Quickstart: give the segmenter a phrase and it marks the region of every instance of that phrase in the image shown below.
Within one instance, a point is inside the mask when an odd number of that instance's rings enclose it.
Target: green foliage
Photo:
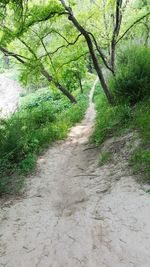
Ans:
[[[36,162],[36,155],[38,154],[52,142],[59,139],[63,139],[67,135],[69,128],[82,119],[87,108],[88,102],[88,92],[91,86],[91,83],[85,83],[84,88],[84,94],[80,95],[79,90],[76,92],[78,103],[73,105],[64,97],[57,100],[58,96],[54,97],[52,91],[48,90],[46,95],[45,91],[39,90],[40,91],[25,97],[21,106],[17,112],[8,119],[4,119],[0,121],[0,152],[1,150],[0,159],[0,194],[7,193],[13,193],[20,189],[23,184],[24,177],[30,170],[34,169]]]
[[[2,55],[0,55],[0,73],[3,73],[4,71],[4,59]]]
[[[134,127],[138,128],[141,137],[144,141],[145,142],[149,144],[150,142],[150,98],[148,98],[148,99],[138,104],[134,111]]]
[[[142,176],[140,177],[142,181],[143,180],[149,183],[150,183],[150,150],[146,150],[141,148],[142,149],[136,149],[133,154],[131,158],[131,163],[133,167],[134,172],[137,173],[141,173]]]
[[[32,64],[30,65],[24,65],[21,69],[19,74],[19,80],[23,86],[30,88],[39,88],[42,84],[42,87],[46,86],[48,84],[43,76],[41,76],[41,70],[40,66],[39,66],[37,61],[33,61],[31,58],[32,62]]]
[[[51,0],[50,3],[46,3],[46,5],[44,5],[39,2],[39,4],[34,4],[30,11],[28,15],[28,19],[25,26],[28,27],[32,26],[33,25],[38,22],[47,20],[54,17],[55,14],[60,14],[64,11],[63,7],[59,3],[57,0]]]
[[[100,144],[109,137],[120,134],[127,132],[125,131],[136,129],[139,135],[141,142],[140,146],[133,151],[131,158],[131,164],[135,173],[140,173],[140,179],[150,183],[150,122],[150,98],[139,103],[133,108],[126,104],[118,105],[114,107],[110,106],[105,99],[103,94],[97,86],[94,98],[95,100],[97,112],[96,121],[96,125],[95,130],[93,134],[92,139],[96,144]],[[105,163],[105,158],[107,162],[107,156],[104,152],[104,156],[102,153],[100,160],[100,164]]]
[[[62,80],[64,84],[66,87],[67,88],[68,88],[70,92],[71,90],[71,92],[75,90],[79,87],[79,84],[78,75],[80,75],[79,71],[75,68],[71,68],[67,67],[69,68],[65,68],[63,72],[62,70]]]
[[[107,101],[103,93],[100,90],[98,86],[94,97],[97,112],[96,119],[96,125],[95,130],[93,134],[92,139],[96,144],[100,144],[109,137],[115,135],[124,131],[128,129],[132,115],[131,109],[130,107],[126,105],[110,106]]]
[[[110,152],[106,151],[104,153],[103,151],[100,155],[99,160],[99,164],[101,165],[105,165],[103,164],[107,163],[110,158]]]
[[[134,114],[133,127],[137,129],[139,133],[139,137],[141,138],[141,143],[140,148],[134,150],[131,160],[131,165],[132,163],[133,168],[136,173],[140,172],[143,178],[144,175],[144,179],[145,181],[150,183],[150,136],[150,97],[149,99],[142,102],[138,104],[138,105],[134,111]]]
[[[116,100],[120,103],[129,103],[133,105],[141,100],[142,100],[148,96],[150,96],[150,89],[149,91],[150,85],[150,49],[147,47],[142,47],[138,45],[134,46],[128,47],[127,48],[123,48],[122,52],[119,54],[117,64],[117,72],[115,78],[111,78],[109,82],[110,86],[110,87],[113,91],[116,97]]]

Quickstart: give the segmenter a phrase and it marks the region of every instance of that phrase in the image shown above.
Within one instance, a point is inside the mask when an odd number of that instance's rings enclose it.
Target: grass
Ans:
[[[144,180],[146,182],[150,183],[150,151],[148,150],[144,150],[146,149],[138,148],[140,149],[136,149],[133,154],[131,158],[131,162],[133,167],[133,169],[135,173],[139,173],[143,174],[144,173],[144,178],[143,175],[141,176],[145,179],[141,179]]]
[[[133,127],[137,129],[140,137],[141,141],[140,147],[135,150],[131,158],[131,163],[133,167],[135,173],[140,173],[146,182],[150,183],[150,98],[146,100],[145,100],[138,104],[134,111]]]
[[[91,140],[98,145],[102,144],[107,138],[124,134],[130,131],[136,130],[141,141],[141,143],[139,147],[135,149],[131,156],[130,162],[133,169],[134,173],[137,173],[141,174],[141,180],[145,181],[150,183],[150,98],[147,99],[140,102],[133,107],[128,106],[130,105],[125,104],[113,106],[109,105],[103,93],[98,84],[94,95],[94,99],[96,106],[97,113],[96,118],[96,126]],[[102,155],[100,161],[102,163],[109,158],[109,156],[106,151],[106,154]]]
[[[111,76],[107,77],[107,81],[115,100],[116,106],[110,106],[98,85],[94,97],[97,111],[96,122],[96,127],[92,139],[96,144],[100,144],[109,137],[123,134],[129,131],[136,131],[141,142],[138,148],[135,149],[131,157],[131,162],[134,172],[140,173],[141,179],[145,178],[145,181],[150,183],[150,48],[140,45],[133,45],[129,44],[129,46],[125,48],[125,47],[119,49],[117,54],[116,69],[115,77]]]
[[[110,157],[110,152],[106,151],[104,153],[103,151],[100,155],[99,160],[99,165],[103,165],[107,163],[109,161]]]
[[[75,93],[78,103],[76,104],[71,104],[65,97],[56,95],[49,90],[43,92],[42,90],[26,96],[22,98],[20,109],[8,119],[2,119],[0,122],[0,152],[1,150],[0,159],[0,194],[10,194],[19,192],[23,186],[26,175],[35,168],[36,164],[37,156],[55,140],[63,139],[66,137],[69,130],[72,126],[83,118],[88,105],[88,94],[93,82],[93,78],[88,82],[84,82],[84,92],[81,96],[78,89]]]
[[[132,117],[132,111],[130,107],[124,104],[125,105],[110,106],[107,101],[105,96],[101,90],[99,85],[97,85],[94,96],[94,99],[96,107],[97,112],[96,119],[96,123],[95,130],[92,137],[92,142],[96,143],[98,145],[102,144],[107,138],[115,135],[119,135],[129,130]]]

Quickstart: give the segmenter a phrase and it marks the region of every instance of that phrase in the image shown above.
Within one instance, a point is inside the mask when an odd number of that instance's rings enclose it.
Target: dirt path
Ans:
[[[0,266],[11,267],[125,267],[150,267],[150,196],[143,191],[133,178],[127,162],[129,148],[133,142],[133,135],[129,134],[121,138],[113,139],[108,140],[103,146],[102,150],[108,150],[113,154],[110,162],[98,168],[98,163],[99,151],[92,149],[88,143],[88,138],[91,133],[95,114],[94,107],[91,99],[94,88],[92,88],[90,99],[90,105],[85,118],[81,123],[72,129],[67,141],[56,144],[47,151],[45,155],[39,159],[37,173],[28,179],[26,192],[23,197],[17,200],[12,203],[8,201],[2,208],[0,216]]]
[[[18,104],[19,98],[19,93],[21,92],[21,88],[17,82],[9,78],[7,74],[3,73],[5,74],[0,74],[0,118],[1,116],[3,117],[7,116],[11,113],[13,113],[16,109]]]

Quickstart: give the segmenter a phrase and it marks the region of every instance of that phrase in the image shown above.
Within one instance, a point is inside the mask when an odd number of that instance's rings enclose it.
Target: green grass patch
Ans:
[[[137,149],[136,149],[133,154],[131,158],[131,162],[133,169],[135,173],[141,173],[142,176],[140,178],[145,181],[149,183],[150,183],[150,150],[145,150],[141,148]]]
[[[115,135],[119,135],[129,130],[132,116],[132,112],[131,108],[127,105],[121,105],[113,106],[109,105],[107,100],[105,96],[101,90],[99,85],[97,85],[96,90],[94,95],[94,99],[97,111],[96,120],[95,130],[92,137],[92,142],[99,144],[103,143],[107,138]]]
[[[98,145],[102,144],[107,138],[124,134],[130,131],[136,130],[141,141],[140,147],[135,149],[131,157],[131,164],[135,173],[139,173],[142,175],[140,179],[144,180],[144,178],[146,182],[150,182],[150,122],[150,99],[144,100],[140,102],[133,107],[126,104],[111,106],[108,103],[101,89],[97,86],[94,97],[94,101],[95,101],[97,113],[96,118],[96,125],[95,130],[92,137],[92,141]],[[104,156],[104,162],[105,160],[105,154]]]
[[[134,115],[132,124],[134,128],[136,128],[138,131],[141,142],[140,148],[135,149],[131,158],[131,163],[133,167],[134,172],[137,173],[141,173],[142,177],[145,181],[150,183],[150,99],[148,99],[138,104],[134,110]]]

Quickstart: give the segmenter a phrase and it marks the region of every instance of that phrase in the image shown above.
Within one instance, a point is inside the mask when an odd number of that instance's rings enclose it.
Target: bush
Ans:
[[[140,103],[139,103],[134,111],[134,115],[132,125],[133,123],[133,127],[137,129],[141,140],[141,144],[139,148],[134,151],[131,159],[131,163],[135,172],[144,174],[144,179],[148,182],[150,183],[150,99],[148,99],[144,101]]]
[[[140,136],[144,142],[150,144],[150,98],[138,104],[135,110],[134,111],[134,127],[136,127],[138,129]]]
[[[114,107],[109,105],[104,95],[100,89],[97,85],[96,91],[94,97],[97,112],[96,121],[96,125],[95,130],[93,134],[92,139],[96,144],[100,144],[109,137],[124,133],[131,129],[137,130],[140,138],[141,142],[140,146],[134,150],[131,156],[131,164],[133,168],[134,172],[142,174],[142,178],[141,179],[146,181],[150,183],[150,123],[150,98],[140,102],[133,108],[126,104],[120,104]],[[107,159],[107,155],[103,155],[101,161],[105,160],[105,156]]]
[[[45,96],[40,92],[26,96],[20,108],[17,112],[7,119],[0,120],[0,194],[5,193],[13,193],[20,190],[21,186],[23,185],[24,177],[27,173],[35,167],[36,161],[36,155],[37,155],[52,142],[59,139],[63,139],[67,134],[70,127],[82,119],[88,105],[88,92],[91,86],[91,83],[85,83],[84,93],[81,96],[77,90],[76,95],[78,102],[77,104],[70,104],[69,100],[62,96],[57,100],[48,92]]]
[[[94,100],[96,105],[97,114],[96,117],[96,121],[95,130],[93,134],[92,139],[96,144],[100,144],[109,137],[115,135],[117,135],[119,131],[120,132],[125,130],[129,128],[130,121],[132,117],[132,113],[131,109],[128,105],[124,104],[124,105],[113,106],[109,105],[104,94],[100,90],[99,86],[97,86],[96,89],[94,96]]]
[[[118,56],[117,63],[117,70],[115,78],[112,77],[109,81],[109,85],[112,90],[113,91],[116,98],[117,102],[122,103],[128,103],[131,105],[133,105],[142,100],[148,96],[150,96],[150,48],[146,47],[142,47],[137,45],[136,46],[128,47],[121,52]]]
[[[137,149],[136,149],[133,154],[131,158],[131,163],[133,167],[133,169],[135,173],[139,173],[139,172],[144,174],[143,180],[144,180],[149,183],[150,183],[150,151],[145,149],[145,150],[141,148]]]

